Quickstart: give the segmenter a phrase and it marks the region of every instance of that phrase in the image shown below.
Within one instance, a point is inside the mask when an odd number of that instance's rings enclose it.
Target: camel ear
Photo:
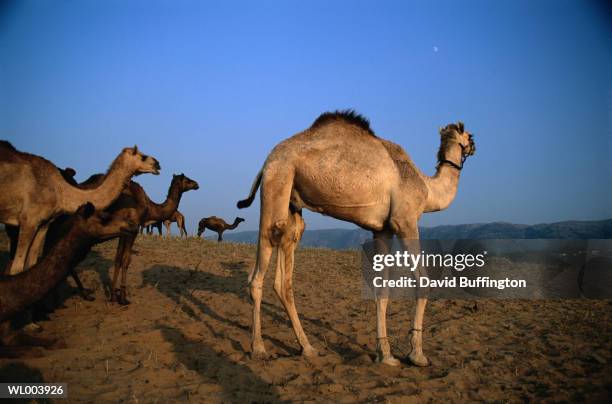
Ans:
[[[133,155],[136,155],[138,152],[137,145],[135,145],[133,149]]]
[[[79,207],[76,213],[84,219],[86,219],[90,217],[94,214],[95,210],[95,208],[93,204],[89,202],[87,202]]]

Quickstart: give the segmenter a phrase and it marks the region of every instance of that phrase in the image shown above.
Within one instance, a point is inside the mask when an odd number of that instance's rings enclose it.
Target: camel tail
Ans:
[[[261,182],[263,171],[263,167],[258,173],[252,185],[249,195],[246,199],[238,201],[236,206],[240,209],[246,208],[250,206],[254,200],[256,194]]]

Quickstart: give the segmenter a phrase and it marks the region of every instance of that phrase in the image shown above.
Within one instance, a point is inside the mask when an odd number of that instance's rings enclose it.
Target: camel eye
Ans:
[[[149,157],[145,155],[143,155],[142,154],[141,159],[143,162],[147,160],[146,159]]]

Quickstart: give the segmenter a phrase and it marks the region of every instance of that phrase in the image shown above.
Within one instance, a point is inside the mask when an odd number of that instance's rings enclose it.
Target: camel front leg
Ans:
[[[430,362],[424,354],[422,341],[423,331],[423,323],[425,310],[427,302],[428,289],[417,288],[416,304],[415,309],[415,315],[413,321],[413,326],[411,330],[411,340],[412,350],[409,355],[409,359],[414,365],[421,366],[429,366]],[[403,249],[414,255],[418,255],[421,251],[418,236],[418,228],[416,223],[415,223],[399,234]],[[427,277],[427,271],[425,267],[419,266],[413,271],[418,286],[420,277]]]
[[[171,222],[169,221],[165,221],[164,224],[166,228],[166,237],[169,238],[170,238],[171,232]]]
[[[221,232],[218,232],[218,242],[220,242],[224,239],[222,239],[223,231],[219,231]]]
[[[31,267],[36,264],[43,250],[46,236],[48,229],[49,225],[48,223],[44,225],[41,225],[35,235],[27,255],[25,269],[29,269]]]
[[[388,287],[380,290],[375,290],[376,302],[377,328],[377,360],[380,362],[390,366],[399,366],[401,362],[392,355],[388,338],[386,323],[386,314],[389,298],[389,294]],[[375,254],[387,254],[390,252],[393,234],[389,231],[383,231],[374,233]],[[383,276],[386,280],[388,277],[388,269],[385,269]]]
[[[24,271],[28,252],[35,236],[37,229],[37,225],[23,221],[19,227],[19,234],[17,239],[17,243],[15,251],[15,255],[8,272],[9,275],[15,275]]]
[[[74,269],[70,271],[71,278],[72,277],[76,284],[79,291],[80,295],[83,300],[92,301],[96,300],[95,299],[92,295],[93,294],[93,290],[84,287],[76,271]]]
[[[136,235],[131,235],[126,237],[121,264],[121,282],[120,293],[118,303],[121,305],[127,305],[131,303],[127,298],[127,273],[131,260],[132,248],[136,239]]]
[[[126,241],[126,236],[120,236],[118,244],[114,262],[112,281],[110,293],[110,298],[111,302],[118,302],[120,298],[120,291],[117,285],[118,280],[120,271],[121,271],[122,259],[124,252]]]

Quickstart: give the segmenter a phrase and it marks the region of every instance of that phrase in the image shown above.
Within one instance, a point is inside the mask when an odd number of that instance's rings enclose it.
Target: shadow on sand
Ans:
[[[165,340],[173,345],[173,350],[178,360],[188,369],[195,371],[203,377],[218,385],[222,386],[223,390],[222,397],[218,397],[219,401],[240,402],[277,402],[281,401],[273,386],[260,379],[250,368],[242,364],[236,363],[207,346],[195,341],[190,340],[180,331],[174,328],[163,326],[159,328]]]
[[[236,320],[226,317],[212,308],[205,302],[193,295],[195,291],[206,291],[218,294],[232,293],[239,297],[245,305],[252,306],[248,296],[246,264],[242,261],[230,262],[220,262],[221,267],[227,270],[230,275],[226,277],[194,269],[188,269],[174,266],[154,265],[143,272],[143,285],[151,285],[170,298],[189,316],[200,321],[202,320],[192,308],[180,303],[185,300],[197,307],[202,314],[220,322],[250,333],[250,327]],[[309,330],[309,333],[320,340],[325,339],[320,330],[325,329],[343,337],[354,345],[358,345],[353,336],[349,336],[332,328],[324,322],[318,319],[313,319],[300,314],[300,318],[303,323],[309,323],[319,329]],[[262,312],[277,322],[285,325],[291,330],[291,324],[283,308],[274,305],[270,303],[262,302]],[[346,359],[357,358],[365,352],[356,350],[344,343],[333,343],[326,341],[329,348]],[[269,335],[263,337],[292,356],[300,355],[299,345],[291,346]],[[211,325],[204,321],[202,322],[216,338],[228,339],[227,334],[218,334]],[[238,341],[231,341],[237,351],[244,351]]]

